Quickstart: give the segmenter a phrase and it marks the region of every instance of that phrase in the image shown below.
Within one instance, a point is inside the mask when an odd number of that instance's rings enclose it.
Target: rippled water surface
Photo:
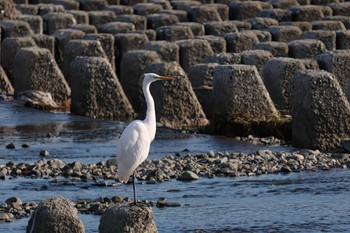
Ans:
[[[139,198],[155,201],[161,197],[181,203],[181,207],[171,208],[153,208],[155,219],[159,232],[350,232],[350,169],[335,169],[330,171],[306,172],[288,174],[266,175],[252,177],[200,179],[192,182],[169,181],[153,185],[141,183],[137,184]],[[15,106],[0,101],[0,164],[11,160],[31,162],[38,160],[40,150],[48,150],[50,154],[48,159],[57,158],[67,161],[78,161],[82,163],[94,163],[114,157],[116,143],[125,124],[112,121],[93,120],[67,114],[48,113]],[[39,201],[47,197],[59,195],[75,200],[119,195],[124,197],[131,196],[132,186],[128,185],[101,187],[85,182],[67,186],[62,186],[50,179],[13,178],[0,182],[0,203],[12,196],[18,196],[24,201]],[[157,159],[169,154],[203,153],[210,150],[219,151],[241,151],[248,152],[260,149],[289,150],[291,148],[255,146],[228,138],[205,135],[186,134],[160,128],[153,143],[149,159]],[[13,222],[0,224],[0,232],[24,232],[29,218],[24,218]],[[87,233],[98,232],[99,216],[81,214]],[[16,145],[16,150],[5,149],[6,145],[11,142]],[[22,143],[27,143],[30,148],[21,148]],[[47,190],[40,189],[43,185],[48,186]]]

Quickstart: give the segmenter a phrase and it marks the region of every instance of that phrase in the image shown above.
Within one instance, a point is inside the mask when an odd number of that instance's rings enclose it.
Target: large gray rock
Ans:
[[[144,70],[149,64],[153,63],[157,63],[161,62],[161,61],[158,55],[155,51],[139,50],[134,50],[126,53],[124,55],[121,62],[120,75],[120,81],[123,88],[126,94],[136,113],[140,114],[145,104],[144,97],[142,90],[142,86],[144,74]]]
[[[292,103],[293,107],[292,114],[292,142],[294,146],[326,151],[331,150],[339,146],[342,139],[348,138],[350,134],[350,105],[345,96],[336,78],[332,74],[325,71],[306,70],[304,71],[298,71],[295,76],[293,88]]]
[[[62,197],[50,197],[40,202],[36,209],[29,220],[26,231],[28,233],[85,233],[83,222],[79,218],[77,212],[78,212],[73,203],[67,199]]]
[[[69,109],[71,91],[62,73],[49,50],[35,47],[27,47],[18,51],[14,59],[14,63],[16,67],[14,71],[14,81],[15,95],[18,96],[22,92],[30,90],[36,90],[51,93],[53,100],[64,109]]]
[[[208,41],[207,40],[199,39],[190,39],[188,40],[182,40],[175,42],[179,45],[180,49],[180,63],[183,69],[186,71],[193,65],[200,63],[202,63],[206,57],[214,54],[214,53]]]
[[[71,112],[80,115],[96,118],[110,119],[124,121],[128,121],[134,118],[134,111],[123,90],[116,75],[113,71],[112,67],[106,58],[96,57],[77,57],[71,64],[70,68],[71,72],[71,87],[72,91],[71,106]]]
[[[340,85],[344,93],[350,81],[350,51],[348,50],[337,50],[333,52],[328,52],[320,55],[316,57],[317,62],[318,61],[320,68],[327,71],[331,73],[337,78]]]
[[[302,61],[298,59],[288,58],[271,58],[265,65],[263,69],[263,80],[268,91],[277,109],[286,113],[289,114],[291,113],[291,101],[292,87],[294,75],[298,70],[306,69]]]
[[[121,205],[113,206],[107,209],[105,213],[102,215],[98,229],[99,229],[99,233],[123,233],[127,232],[140,233],[158,233],[156,225],[154,221],[153,213],[151,208],[141,204],[130,206]]]
[[[229,118],[233,121],[238,120],[242,120],[248,122],[273,121],[278,118],[279,114],[275,107],[257,70],[254,66],[248,65],[220,65],[215,68],[213,72],[214,102],[214,115],[217,117],[223,117],[225,116]]]
[[[147,66],[144,72],[147,73],[156,73],[164,76],[175,77],[176,81],[166,82],[157,82],[151,85],[151,91],[154,97],[156,108],[156,114],[158,121],[168,127],[176,129],[187,129],[196,130],[208,124],[208,121],[198,100],[193,90],[190,82],[184,70],[177,63],[174,62],[170,63],[154,63]]]

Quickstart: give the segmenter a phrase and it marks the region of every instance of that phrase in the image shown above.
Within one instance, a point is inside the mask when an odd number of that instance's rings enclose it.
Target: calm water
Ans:
[[[156,201],[160,197],[165,197],[169,201],[181,202],[181,207],[161,209],[154,207],[155,219],[159,232],[303,232],[350,232],[350,169],[336,169],[325,172],[304,172],[285,175],[266,175],[255,177],[201,179],[194,182],[169,181],[154,185],[140,183],[137,185],[139,198]],[[52,114],[14,106],[8,103],[0,102],[0,163],[5,163],[10,160],[32,162],[40,159],[39,152],[44,149],[50,152],[50,158],[57,158],[67,161],[79,161],[83,163],[93,163],[106,160],[114,156],[116,143],[125,124],[112,121],[100,121],[64,114]],[[35,179],[17,178],[0,181],[0,203],[12,196],[18,196],[24,201],[39,201],[47,197],[60,195],[73,200],[104,197],[110,197],[114,195],[131,196],[132,188],[129,184],[116,187],[99,187],[89,183],[77,183],[73,186],[60,186],[48,179]],[[219,151],[254,151],[262,148],[276,150],[290,150],[290,148],[276,147],[261,147],[235,141],[229,138],[204,135],[185,134],[160,128],[151,150],[150,159],[160,158],[165,155],[177,153],[181,154],[206,152],[210,150]],[[24,218],[10,223],[0,224],[0,232],[24,232],[29,218]],[[87,233],[98,232],[99,216],[91,215],[80,215],[85,225]],[[17,146],[14,150],[5,149],[5,145],[12,142]],[[22,143],[30,144],[30,148],[21,148]],[[48,185],[48,190],[39,190],[44,185]],[[171,189],[177,189],[179,192],[166,192]]]

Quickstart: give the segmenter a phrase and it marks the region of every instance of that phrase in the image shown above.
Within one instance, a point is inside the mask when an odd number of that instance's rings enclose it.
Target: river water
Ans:
[[[305,232],[350,232],[350,169],[335,169],[330,171],[292,173],[287,175],[279,174],[250,177],[201,179],[191,182],[169,181],[152,185],[152,184],[137,183],[138,198],[155,201],[162,197],[180,203],[181,207],[153,208],[155,219],[159,232]],[[63,113],[48,113],[22,107],[6,102],[0,102],[0,163],[5,163],[11,160],[17,162],[33,162],[41,159],[39,155],[41,150],[47,150],[50,154],[47,159],[58,158],[67,162],[76,161],[83,163],[95,163],[115,157],[116,143],[125,124],[113,121],[95,120]],[[124,197],[132,197],[132,186],[128,185],[100,187],[93,184],[84,182],[66,186],[58,185],[50,179],[13,178],[0,181],[0,203],[12,196],[18,196],[24,201],[38,201],[51,196],[63,196],[71,200],[92,199],[117,195]],[[230,138],[198,134],[190,134],[159,128],[148,159],[156,159],[177,153],[181,155],[203,153],[210,151],[238,151],[249,152],[261,149],[280,150],[293,150],[293,148],[273,146],[258,146],[237,141]],[[24,232],[29,218],[24,218],[8,223],[0,224],[0,232],[13,233]],[[100,216],[80,214],[87,232],[98,232],[98,228]],[[6,149],[5,146],[10,143],[15,143],[16,149]],[[22,143],[28,144],[30,148],[21,148]],[[42,191],[44,185],[49,188]]]

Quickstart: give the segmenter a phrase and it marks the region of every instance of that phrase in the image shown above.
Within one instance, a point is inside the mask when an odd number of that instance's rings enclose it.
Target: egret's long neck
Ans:
[[[145,100],[147,105],[147,109],[146,116],[144,122],[146,124],[147,124],[150,135],[152,138],[153,139],[154,139],[156,130],[156,121],[155,106],[153,98],[150,92],[150,82],[143,84],[143,89]]]

